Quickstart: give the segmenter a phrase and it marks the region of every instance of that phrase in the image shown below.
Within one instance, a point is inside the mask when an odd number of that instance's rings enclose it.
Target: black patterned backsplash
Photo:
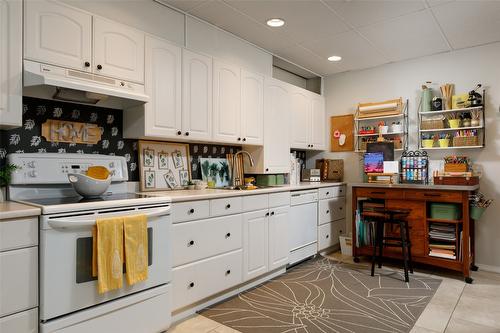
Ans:
[[[6,163],[6,155],[10,153],[44,153],[48,152],[65,153],[88,153],[123,156],[126,158],[129,171],[129,181],[139,181],[138,166],[137,140],[123,138],[122,131],[123,119],[122,110],[106,108],[27,97],[23,97],[23,126],[13,130],[0,130],[0,167]],[[41,125],[49,119],[65,120],[97,124],[101,128],[102,134],[101,141],[96,144],[52,143],[45,140],[41,135]],[[191,143],[190,148],[192,179],[200,179],[199,157],[225,157],[226,153],[235,152],[242,148],[235,146],[226,146],[198,143]]]

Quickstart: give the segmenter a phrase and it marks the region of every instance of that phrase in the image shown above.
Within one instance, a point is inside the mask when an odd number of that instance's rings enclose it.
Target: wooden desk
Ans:
[[[352,233],[353,255],[356,262],[359,256],[371,256],[374,249],[370,246],[357,247],[356,210],[360,207],[359,202],[370,198],[383,204],[386,209],[410,209],[411,213],[408,217],[410,229],[410,235],[412,258],[414,262],[440,267],[462,272],[466,282],[471,284],[470,270],[478,270],[474,263],[474,221],[469,216],[469,194],[477,190],[480,186],[415,185],[409,184],[388,184],[358,183],[348,185],[352,187]],[[458,254],[458,247],[456,253],[456,260],[429,256],[429,226],[431,222],[451,224],[456,226],[457,246],[463,247],[463,257],[460,261]],[[457,220],[439,220],[430,218],[429,204],[434,202],[453,203],[460,205],[461,209],[461,218]],[[402,258],[400,249],[388,248],[384,250],[384,257]],[[459,232],[460,228],[462,232],[463,244],[459,244]],[[386,230],[386,233],[399,233],[399,230]],[[470,257],[467,250],[470,245]]]

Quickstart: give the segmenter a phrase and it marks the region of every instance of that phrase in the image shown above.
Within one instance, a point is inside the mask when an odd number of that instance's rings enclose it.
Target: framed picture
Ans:
[[[142,153],[143,159],[143,166],[146,167],[150,167],[150,168],[154,167],[155,153],[156,152],[152,149],[145,148],[144,150],[143,148],[143,155]]]
[[[189,177],[188,170],[179,170],[179,176],[180,184],[181,186],[185,186],[188,185],[189,179]]]
[[[158,155],[158,168],[163,170],[167,170],[168,168],[168,156],[169,154],[165,152],[160,152]]]
[[[182,143],[176,143],[140,140],[138,144],[139,158],[140,191],[153,191],[179,189],[187,185],[191,177],[191,166],[189,156],[189,145]]]
[[[145,171],[144,174],[145,180],[145,184],[143,185],[147,188],[155,188],[155,172],[153,171]]]

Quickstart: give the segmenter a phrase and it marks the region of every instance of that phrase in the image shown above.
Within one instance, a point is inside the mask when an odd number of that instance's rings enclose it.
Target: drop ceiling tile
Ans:
[[[176,8],[185,12],[188,12],[203,3],[212,0],[157,0],[157,1],[168,5]]]
[[[430,7],[440,6],[441,5],[455,1],[457,0],[426,0],[426,1]]]
[[[409,0],[405,1],[397,0],[373,0],[369,1],[363,0],[325,0],[326,3],[351,24],[355,27],[359,27],[368,25],[385,20],[397,17],[417,11],[423,10],[425,6],[423,2],[419,0]]]
[[[431,8],[435,16],[453,48],[456,49],[475,46],[488,43],[500,41],[500,1],[456,1],[444,5]]]
[[[284,32],[290,38],[297,42],[308,40],[313,36],[317,38],[343,32],[349,30],[348,26],[343,23],[341,19],[319,0],[296,0],[292,1],[274,0],[257,1],[253,0],[223,0],[228,4],[264,24],[271,18],[281,18],[285,20],[285,26],[274,29]]]
[[[450,50],[441,34],[438,27],[430,13],[426,10],[407,15],[391,20],[358,29],[366,37],[379,49],[393,61],[398,61],[448,51]]]
[[[258,23],[245,15],[240,13],[221,1],[210,1],[194,9],[191,14],[215,25],[269,51],[274,52],[282,48],[293,45],[293,41],[289,40],[282,32],[272,30],[266,26]]]
[[[357,33],[353,31],[344,33],[326,38],[304,43],[302,45],[320,56],[322,60],[327,60],[328,56],[336,55],[341,56],[343,59],[335,64],[343,71],[373,67],[390,61],[384,57],[379,51]]]
[[[277,55],[291,62],[301,66],[319,75],[325,76],[331,74],[337,73],[343,71],[336,64],[328,61],[316,54],[305,48],[298,45],[295,45],[290,47],[282,49],[277,52]]]

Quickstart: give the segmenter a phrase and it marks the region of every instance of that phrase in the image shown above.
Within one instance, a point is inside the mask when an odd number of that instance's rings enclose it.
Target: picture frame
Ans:
[[[189,154],[189,144],[157,141],[139,140],[138,144],[139,160],[140,190],[144,192],[166,190],[181,189],[188,184],[191,178],[191,166]],[[154,177],[154,182],[151,181],[150,177]],[[154,171],[154,175],[150,174]]]

